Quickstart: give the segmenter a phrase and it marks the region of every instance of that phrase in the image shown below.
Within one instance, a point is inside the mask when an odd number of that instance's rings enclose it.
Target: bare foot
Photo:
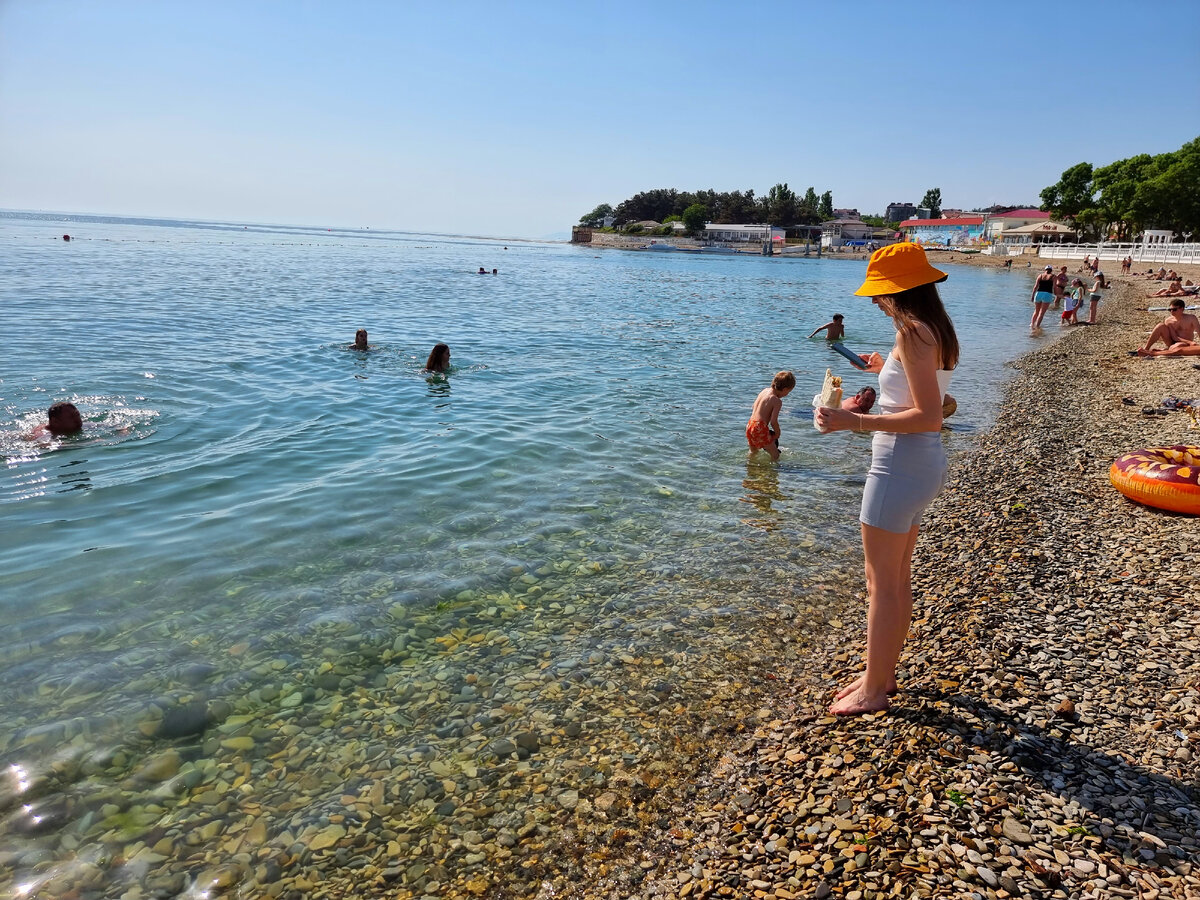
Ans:
[[[847,716],[879,711],[888,709],[890,704],[886,694],[875,696],[868,695],[860,690],[856,690],[832,704],[828,711],[835,715],[843,715]]]
[[[865,674],[864,674],[837,693],[835,699],[840,699],[861,688],[865,679]],[[894,676],[889,679],[886,689],[886,693],[889,697],[898,693],[898,685]]]

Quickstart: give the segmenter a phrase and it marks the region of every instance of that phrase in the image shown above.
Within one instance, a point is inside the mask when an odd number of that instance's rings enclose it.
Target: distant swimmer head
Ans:
[[[354,349],[365,350],[369,349],[368,338],[368,333],[366,329],[361,328],[356,331],[353,347]]]
[[[66,242],[68,242],[71,240],[71,236],[68,234],[63,234],[62,236],[62,240]]]
[[[443,372],[449,369],[450,361],[450,348],[444,343],[437,343],[433,347],[425,365],[425,369],[432,372]]]
[[[52,405],[48,411],[48,421],[47,430],[53,435],[64,435],[76,433],[82,430],[83,425],[81,415],[78,409],[71,402],[59,402]]]

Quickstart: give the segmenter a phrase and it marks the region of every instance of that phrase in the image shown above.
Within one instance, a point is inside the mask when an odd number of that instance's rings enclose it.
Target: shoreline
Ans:
[[[1197,561],[1197,519],[1137,506],[1110,487],[1106,472],[1115,455],[1143,446],[1197,442],[1184,411],[1145,417],[1141,408],[1197,391],[1191,359],[1143,360],[1126,356],[1163,314],[1146,312],[1146,279],[1114,276],[1096,326],[1074,328],[1059,341],[1018,358],[994,427],[952,458],[948,485],[927,514],[914,563],[915,618],[901,662],[901,693],[889,713],[842,721],[824,713],[837,686],[857,674],[865,641],[865,592],[801,655],[769,654],[765,698],[693,785],[677,781],[643,809],[646,831],[632,835],[633,854],[609,837],[572,834],[598,861],[554,865],[545,874],[561,897],[888,897],[893,896],[1200,897],[1200,791],[1195,774],[1200,748],[1200,593],[1188,578]]]

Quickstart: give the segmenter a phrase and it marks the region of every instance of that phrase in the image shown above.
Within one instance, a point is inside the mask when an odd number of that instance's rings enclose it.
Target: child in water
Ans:
[[[782,399],[792,391],[796,383],[794,375],[789,371],[780,371],[774,376],[771,386],[760,392],[754,403],[751,415],[746,428],[746,436],[752,457],[759,449],[766,450],[773,460],[777,461],[780,455],[778,415],[782,406]]]
[[[813,331],[809,336],[810,339],[823,330],[827,331],[825,339],[828,341],[837,341],[841,340],[845,333],[842,314],[834,314],[831,322],[824,325]]]

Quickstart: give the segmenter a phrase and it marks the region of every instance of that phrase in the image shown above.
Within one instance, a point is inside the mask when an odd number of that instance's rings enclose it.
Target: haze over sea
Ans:
[[[387,815],[410,820],[416,836],[459,827],[465,797],[490,790],[483,771],[517,764],[557,772],[552,797],[660,756],[671,729],[697,725],[660,716],[655,703],[684,703],[753,648],[756,630],[786,614],[797,633],[819,628],[832,599],[857,591],[857,507],[870,450],[866,435],[815,433],[808,404],[828,366],[845,377],[848,393],[870,382],[808,332],[842,311],[851,349],[888,351],[892,324],[855,290],[863,262],[599,251],[579,246],[389,232],[0,212],[0,302],[5,324],[0,369],[0,446],[7,464],[0,490],[0,764],[8,774],[0,799],[15,881],[48,892],[80,878],[114,896],[133,881],[180,876],[235,855],[224,843],[251,803],[266,823],[257,841],[289,848],[342,823],[329,811],[363,785],[346,774],[370,758],[388,757]],[[955,266],[941,293],[960,333],[963,360],[951,386],[960,406],[944,438],[956,450],[990,423],[1008,362],[1028,349],[1029,279],[1021,272]],[[784,403],[782,463],[748,462],[743,431],[752,400],[778,369],[794,370],[799,387]],[[20,439],[57,399],[75,401],[87,422],[85,436],[52,447]],[[489,806],[474,829],[516,828],[541,792]],[[300,811],[274,799],[264,773],[280,752],[294,753],[286,798],[306,797]],[[223,826],[172,855],[160,845],[200,811]],[[452,372],[429,377],[422,364],[435,341],[452,347]],[[371,353],[347,350],[359,326],[370,330]],[[642,681],[641,661],[655,666],[654,681]],[[267,877],[248,863],[239,878]]]

